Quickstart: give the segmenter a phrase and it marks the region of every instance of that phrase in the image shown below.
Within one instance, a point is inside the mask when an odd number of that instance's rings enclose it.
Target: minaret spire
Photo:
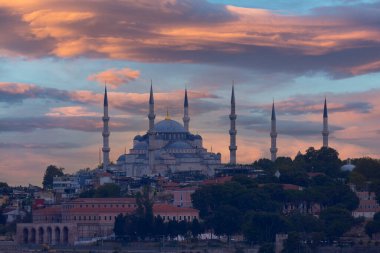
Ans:
[[[278,150],[276,144],[277,135],[276,126],[276,117],[274,101],[273,102],[272,106],[271,123],[271,130],[270,134],[271,140],[271,146],[270,150],[271,156],[271,160],[274,162],[276,160],[277,156],[277,152]]]
[[[110,119],[108,115],[108,101],[107,92],[107,88],[105,85],[104,98],[104,114],[102,118],[103,122],[103,129],[102,133],[103,139],[103,145],[102,149],[103,155],[103,168],[105,171],[108,167],[109,163],[109,154],[110,150],[109,143],[109,137],[110,135],[109,128],[108,124]]]
[[[189,124],[190,120],[188,108],[188,102],[187,87],[185,90],[184,107],[184,118],[183,116],[184,127],[186,131],[189,131]]]
[[[230,152],[230,164],[236,165],[236,152],[237,148],[236,143],[236,133],[237,135],[236,126],[236,119],[237,117],[235,111],[235,102],[234,85],[234,81],[232,86],[231,101],[231,112],[229,116],[230,120],[230,128],[229,132],[230,136],[230,144],[229,148]]]
[[[152,80],[151,81],[150,91],[149,104],[149,112],[148,116],[149,122],[149,131],[153,131],[154,125],[155,116],[156,116],[154,112],[154,97],[153,93]]]
[[[153,94],[152,79],[151,82],[150,90],[149,105],[149,112],[148,117],[149,121],[148,140],[149,140],[148,147],[148,163],[150,174],[154,169],[154,165],[155,161],[154,157],[155,143],[155,139],[154,122],[155,118],[154,107],[154,98]]]
[[[323,147],[328,147],[328,138],[329,134],[328,125],[328,117],[327,102],[326,97],[324,103],[323,120],[323,129],[322,133],[323,139]]]

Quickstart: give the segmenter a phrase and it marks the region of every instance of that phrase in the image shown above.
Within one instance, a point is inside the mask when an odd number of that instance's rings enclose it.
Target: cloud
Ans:
[[[70,100],[70,92],[63,90],[52,88],[48,88],[42,87],[32,84],[23,83],[5,82],[0,82],[0,102],[13,103],[19,103],[26,99],[51,99],[59,101],[66,101]]]
[[[31,150],[40,149],[64,149],[79,148],[80,146],[79,144],[75,143],[52,143],[48,144],[44,143],[7,143],[1,142],[0,145],[0,149],[33,149]]]
[[[44,114],[47,116],[58,117],[77,117],[92,116],[96,116],[101,117],[100,113],[98,112],[91,112],[82,106],[67,106],[65,107],[51,108],[48,113]]]
[[[80,1],[68,0],[63,4],[57,0],[49,1],[43,0],[21,5],[16,2],[0,1],[0,28],[7,36],[0,38],[0,55],[19,55],[31,57],[43,57],[50,56],[66,58],[71,57],[108,58],[134,61],[157,62],[207,63],[219,65],[238,66],[265,73],[290,73],[298,75],[326,72],[334,78],[338,78],[380,71],[380,32],[377,18],[380,12],[380,3],[369,4],[359,3],[348,6],[332,6],[314,9],[309,15],[286,15],[262,9],[246,8],[209,3],[205,0],[189,1],[162,0],[152,1]],[[124,82],[117,79],[116,83]]]
[[[64,129],[80,131],[85,132],[101,132],[103,124],[100,117],[68,116],[63,117],[49,116],[40,116],[36,117],[28,117],[18,118],[14,117],[2,118],[0,120],[0,132],[30,132],[39,129]],[[143,128],[143,123],[141,120],[133,118],[121,118],[113,117],[109,124],[111,131],[117,132],[130,131],[137,131]]]
[[[0,82],[0,102],[13,103],[20,103],[27,99],[43,99],[78,104],[82,104],[79,106],[77,105],[51,109],[47,116],[94,116],[98,114],[87,110],[81,105],[90,105],[101,106],[103,99],[103,93],[98,93],[87,90],[69,91],[52,88],[41,87],[34,84],[16,83]],[[108,92],[109,105],[111,109],[116,109],[136,115],[146,114],[148,109],[148,103],[149,95],[148,91],[144,93]],[[155,104],[156,111],[165,111],[168,107],[172,115],[179,115],[183,113],[183,108],[184,90],[176,90],[169,92],[154,92]],[[218,99],[219,97],[207,91],[193,91],[189,90],[188,93],[191,112],[197,114],[205,113],[211,111],[220,109],[220,104],[207,99]]]
[[[103,71],[99,73],[93,74],[88,77],[88,80],[95,81],[103,85],[105,84],[105,83],[113,88],[116,88],[124,84],[126,84],[137,79],[140,75],[140,72],[137,70],[133,70],[129,68],[124,68],[122,69],[110,69]]]

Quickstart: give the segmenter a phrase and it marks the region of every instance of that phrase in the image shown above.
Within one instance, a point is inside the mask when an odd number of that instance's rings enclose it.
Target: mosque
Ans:
[[[113,168],[124,172],[127,177],[136,177],[160,175],[165,175],[169,173],[186,172],[199,172],[205,175],[211,176],[215,174],[215,170],[225,167],[221,162],[221,154],[210,152],[203,146],[201,135],[191,133],[189,129],[190,118],[189,113],[189,102],[186,88],[184,95],[183,124],[171,119],[168,114],[164,120],[155,123],[154,96],[152,84],[150,88],[148,120],[149,118],[149,127],[145,135],[136,135],[133,140],[133,147],[128,151],[118,157],[116,165],[112,165]],[[111,168],[109,156],[110,149],[109,144],[109,139],[110,133],[108,124],[110,119],[108,113],[108,105],[107,90],[105,87],[104,100],[103,133],[102,131],[103,141],[103,170]],[[230,143],[229,147],[230,153],[230,160],[229,165],[236,165],[236,153],[237,149],[236,140],[236,119],[234,86],[232,86],[230,120]],[[272,106],[270,140],[271,145],[269,150],[271,154],[271,160],[275,161],[277,157],[277,136],[275,107],[273,102]],[[328,137],[329,133],[328,126],[327,105],[326,98],[324,102],[323,119],[323,147],[328,147]]]
[[[154,95],[152,86],[151,85],[149,101],[149,112],[148,116],[149,122],[149,128],[145,134],[135,136],[133,140],[133,146],[128,153],[120,155],[117,161],[116,166],[118,170],[125,171],[126,176],[133,177],[140,177],[146,175],[150,176],[157,175],[165,175],[168,173],[172,173],[190,171],[198,172],[210,176],[214,174],[215,169],[221,166],[221,154],[210,152],[203,146],[201,135],[191,133],[189,129],[190,118],[189,113],[189,105],[187,91],[185,89],[184,100],[184,109],[183,124],[171,119],[168,114],[164,120],[155,123],[154,100]],[[103,165],[105,170],[108,166],[109,162],[109,152],[108,139],[109,135],[108,124],[109,119],[108,114],[108,106],[107,91],[105,91],[104,101],[105,115],[103,118],[104,125],[103,134]]]

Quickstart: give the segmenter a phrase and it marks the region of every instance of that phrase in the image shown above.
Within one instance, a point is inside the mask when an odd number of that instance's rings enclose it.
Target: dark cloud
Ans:
[[[243,11],[222,5],[209,3],[205,0],[161,1],[78,1],[70,0],[65,2],[57,1],[43,1],[34,6],[30,5],[21,8],[17,5],[0,9],[0,30],[8,36],[1,36],[0,46],[7,52],[35,57],[55,56],[60,57],[88,57],[111,58],[148,62],[171,62],[204,63],[240,67],[261,73],[286,73],[290,75],[302,75],[323,72],[328,73],[333,79],[380,71],[380,43],[378,39],[380,24],[380,3],[366,4],[360,3],[348,6],[333,6],[314,9],[311,15],[289,16],[268,12],[260,12],[247,8]]]
[[[295,137],[299,137],[316,136],[321,135],[322,127],[322,122],[305,121],[293,120],[295,121],[277,119],[277,131],[279,135],[287,135]],[[236,122],[238,132],[244,132],[243,134],[245,135],[250,133],[254,135],[254,132],[262,134],[267,134],[269,137],[270,127],[270,118],[262,115],[257,114],[252,116],[246,115],[238,115]],[[219,118],[218,124],[226,126],[229,126],[229,118],[226,116],[224,116]],[[330,124],[328,129],[332,132],[337,131],[345,129],[340,126]]]
[[[93,117],[59,117],[42,116],[38,117],[14,118],[0,118],[0,132],[29,132],[33,131],[37,129],[64,129],[81,131],[86,132],[101,132],[102,127],[102,123],[101,118]],[[110,124],[110,130],[115,132],[134,131],[142,130],[144,126],[144,122],[138,119],[127,119],[112,117]]]
[[[29,143],[2,143],[4,142],[0,143],[0,149],[33,149],[31,150],[40,149],[65,149],[78,148],[82,146],[76,143]]]
[[[275,104],[276,108],[276,113],[280,115],[290,115],[315,114],[323,114],[323,101],[316,101],[316,98],[312,99],[297,97],[289,100],[276,102]],[[363,114],[367,114],[371,112],[375,107],[369,102],[344,102],[338,103],[334,101],[333,105],[328,103],[328,113],[343,112],[353,112]],[[272,104],[266,104],[268,105],[254,106],[253,113],[265,113],[268,115],[270,115]]]
[[[19,83],[10,83],[0,82],[0,102],[13,103],[17,103],[21,102],[26,99],[50,99],[58,101],[70,101],[70,92],[63,90],[53,88],[49,88],[41,87],[35,85]]]

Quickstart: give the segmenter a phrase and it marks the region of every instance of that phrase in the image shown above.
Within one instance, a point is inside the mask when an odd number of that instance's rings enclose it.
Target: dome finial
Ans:
[[[167,107],[167,110],[165,120],[170,120],[170,117],[169,112]]]

